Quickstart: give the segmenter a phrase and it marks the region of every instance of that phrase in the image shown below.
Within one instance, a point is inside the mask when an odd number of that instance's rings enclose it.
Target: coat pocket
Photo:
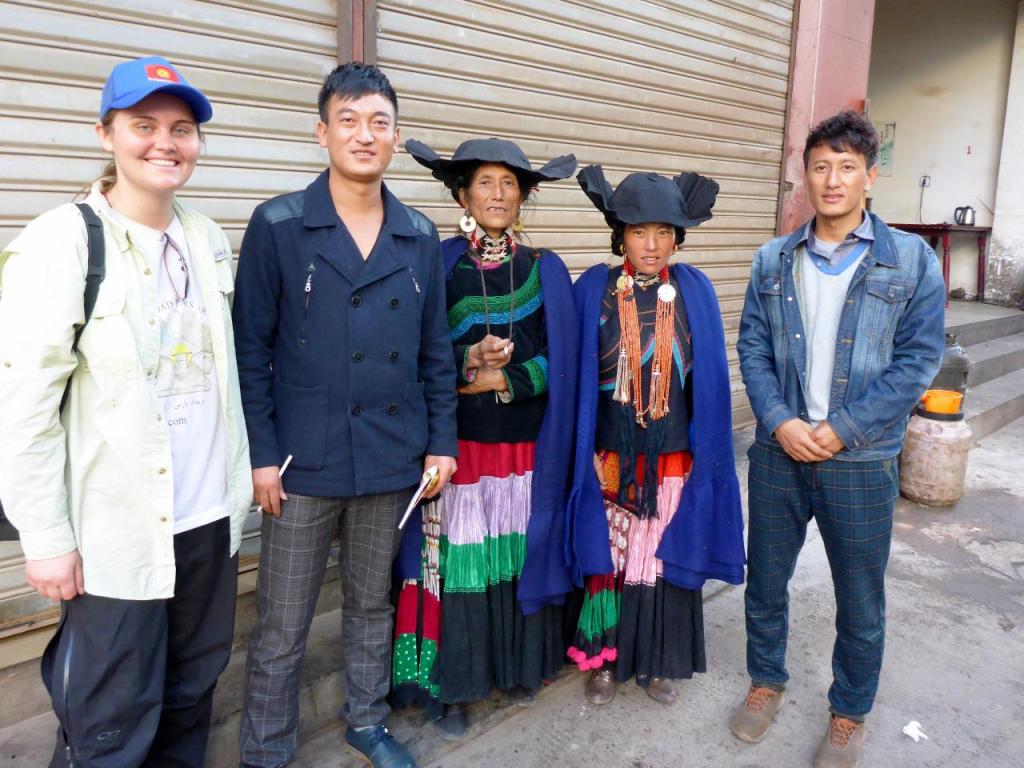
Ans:
[[[770,275],[762,278],[758,288],[758,292],[761,303],[768,314],[768,318],[774,334],[783,332],[782,299],[783,288],[782,279],[779,275]]]
[[[126,388],[140,377],[140,368],[135,335],[126,313],[126,297],[124,292],[111,290],[105,293],[101,289],[97,302],[80,338],[79,349],[82,370],[89,373],[104,394],[116,400]]]
[[[879,356],[887,361],[891,355],[891,349],[882,348],[891,346],[896,327],[913,293],[913,286],[898,281],[867,279],[865,283],[864,305],[859,328],[866,328],[871,338],[880,344]]]
[[[325,463],[328,417],[328,391],[326,386],[300,387],[277,380],[274,385],[275,420],[282,462],[287,455],[292,455],[293,466],[316,470],[322,469]]]

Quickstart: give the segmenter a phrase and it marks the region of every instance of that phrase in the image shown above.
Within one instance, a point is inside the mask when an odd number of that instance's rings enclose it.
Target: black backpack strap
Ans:
[[[79,338],[90,318],[96,302],[100,285],[105,277],[105,247],[104,234],[102,222],[90,206],[85,203],[77,203],[76,207],[80,210],[87,227],[88,259],[88,265],[85,282],[84,297],[84,323],[76,329],[73,350],[77,349]]]
[[[100,286],[105,276],[105,242],[102,221],[87,203],[75,203],[86,224],[87,237],[88,265],[85,279],[84,298],[84,321],[75,331],[72,352],[76,351],[82,333],[92,314],[97,298]],[[70,388],[70,376],[62,397],[60,408],[62,412],[68,400]]]

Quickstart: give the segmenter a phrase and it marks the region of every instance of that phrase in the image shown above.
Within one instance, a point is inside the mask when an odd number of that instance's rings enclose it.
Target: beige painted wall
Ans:
[[[1018,13],[1002,147],[993,229],[986,284],[986,300],[1007,305],[1017,304],[1024,308],[1024,218],[1024,94],[1024,2],[1021,1]]]
[[[878,0],[876,8],[868,92],[871,119],[877,123],[896,122],[894,163],[891,177],[880,177],[872,191],[873,211],[890,222],[918,222],[919,178],[925,174],[931,176],[931,186],[925,189],[920,221],[927,223],[952,222],[955,207],[969,204],[977,210],[976,224],[992,226],[992,215],[983,204],[994,207],[1018,0],[929,0]],[[954,236],[950,286],[976,293],[977,244],[972,236]]]

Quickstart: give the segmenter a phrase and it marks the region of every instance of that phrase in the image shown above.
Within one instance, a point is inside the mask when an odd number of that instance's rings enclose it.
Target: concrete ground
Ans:
[[[983,439],[971,453],[965,497],[953,508],[931,509],[900,500],[888,578],[887,647],[877,704],[869,719],[863,766],[950,768],[1019,768],[1024,762],[1024,418]],[[746,690],[742,587],[709,592],[705,610],[709,672],[683,685],[678,701],[670,708],[656,704],[632,683],[623,685],[612,704],[599,709],[584,702],[581,675],[570,672],[545,689],[530,708],[509,708],[496,718],[493,702],[480,709],[481,720],[462,743],[440,746],[421,716],[394,716],[393,730],[420,755],[422,767],[443,768],[490,766],[524,768],[735,768],[808,765],[826,725],[834,614],[831,580],[820,537],[812,525],[791,588],[791,631],[788,661],[791,678],[787,700],[767,738],[756,746],[735,741],[727,728],[727,716]],[[341,768],[360,764],[344,753],[342,728],[334,725],[305,742],[296,767]],[[909,721],[918,720],[929,740],[916,743],[900,731]]]

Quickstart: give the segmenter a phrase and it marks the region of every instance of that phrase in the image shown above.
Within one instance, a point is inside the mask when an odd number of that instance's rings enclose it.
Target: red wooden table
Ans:
[[[977,288],[976,301],[982,301],[984,297],[985,277],[987,261],[986,250],[987,240],[992,227],[970,226],[943,223],[937,224],[926,224],[894,223],[891,227],[912,233],[928,239],[933,251],[941,238],[942,246],[942,270],[945,282],[948,303],[950,272],[950,255],[951,233],[956,232],[972,233],[976,236],[978,249],[977,276]]]

